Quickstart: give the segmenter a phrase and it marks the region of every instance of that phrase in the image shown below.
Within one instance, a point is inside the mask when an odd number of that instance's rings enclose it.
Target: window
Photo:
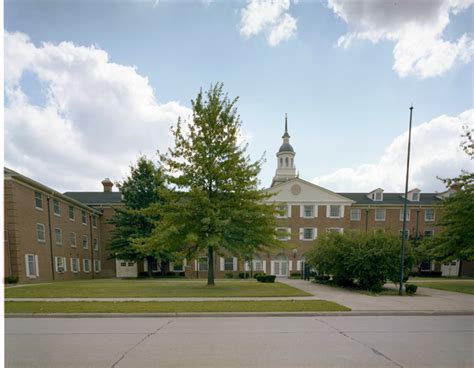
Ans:
[[[69,237],[69,242],[70,246],[75,248],[76,246],[76,233],[74,232],[70,232]]]
[[[79,260],[78,258],[71,258],[71,272],[76,273],[78,273],[80,271],[80,267]]]
[[[375,211],[375,221],[385,221],[385,209],[379,208],[378,207]]]
[[[66,258],[64,257],[59,256],[55,256],[55,269],[57,273],[64,273],[66,270]]]
[[[359,209],[351,209],[350,214],[350,220],[353,221],[360,221],[361,215],[361,210]]]
[[[314,229],[312,228],[303,228],[303,239],[301,240],[313,240],[314,238]]]
[[[37,231],[37,238],[38,242],[45,242],[45,225],[40,223],[37,223],[36,227]]]
[[[53,200],[53,211],[54,215],[59,216],[60,216],[60,204],[58,200],[54,199]]]
[[[206,257],[200,257],[198,261],[198,271],[208,271],[208,258]]]
[[[419,193],[417,192],[413,192],[412,195],[412,201],[419,201]]]
[[[289,159],[287,156],[285,159],[285,166],[288,167],[289,165]]]
[[[282,227],[283,228],[277,228],[276,230],[277,232],[277,236],[278,240],[285,241],[290,240],[291,238],[291,230],[290,228]]]
[[[304,205],[303,208],[303,217],[308,218],[313,218],[314,216],[314,205]]]
[[[277,210],[278,212],[277,217],[282,218],[284,218],[288,217],[288,205],[286,204],[280,204],[277,206]]]
[[[429,238],[433,237],[434,231],[432,230],[425,230],[423,234],[423,235],[425,238]]]
[[[120,263],[121,267],[126,267],[127,263],[126,265],[126,262],[123,261]]]
[[[329,227],[331,228],[326,228],[326,232],[329,233],[343,233],[343,228],[337,227]]]
[[[411,213],[410,209],[407,208],[406,221],[410,221],[410,211]],[[400,209],[400,221],[403,221],[404,211],[404,209]]]
[[[86,225],[87,223],[87,215],[85,210],[82,210],[81,213],[82,224]]]
[[[55,228],[55,243],[59,245],[63,244],[62,243],[62,230],[59,228]]]
[[[96,228],[97,226],[97,218],[94,214],[94,216],[92,216],[92,224],[93,228]]]
[[[329,216],[327,217],[334,218],[339,218],[341,214],[341,206],[339,205],[330,205],[329,208]]]
[[[382,201],[383,197],[383,196],[382,192],[375,192],[374,195],[374,201]]]
[[[425,209],[425,221],[434,221],[435,219],[435,213],[434,209]]]
[[[93,240],[93,247],[94,251],[98,251],[99,249],[99,245],[98,240],[99,239],[95,238]]]
[[[254,259],[253,262],[253,270],[256,271],[264,271],[263,262],[262,260],[258,259]]]
[[[26,254],[25,256],[26,270],[26,276],[29,278],[35,278],[39,276],[38,267],[38,256],[33,254]]]
[[[224,271],[234,271],[234,258],[232,257],[227,257],[229,258],[224,258]]]
[[[89,245],[88,244],[88,237],[87,235],[83,235],[82,240],[82,244],[84,249],[88,249]]]
[[[170,265],[170,270],[176,272],[183,272],[184,270],[185,260],[178,262],[172,262]]]
[[[75,211],[73,206],[69,206],[69,218],[71,221],[75,221]]]
[[[99,260],[94,260],[94,272],[97,273],[101,271],[101,261]]]
[[[281,168],[283,165],[283,158],[281,158],[279,159],[280,165]]]
[[[42,194],[39,192],[35,192],[35,208],[41,210],[43,210],[43,203]]]
[[[90,260],[88,259],[83,259],[83,272],[88,273],[90,272]]]
[[[405,230],[405,239],[408,239],[409,235],[409,230]],[[403,230],[400,230],[399,232],[400,238],[402,238]]]

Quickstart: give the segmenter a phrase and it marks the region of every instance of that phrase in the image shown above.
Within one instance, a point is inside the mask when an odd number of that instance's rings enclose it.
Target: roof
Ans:
[[[67,196],[55,190],[54,189],[34,180],[4,166],[4,179],[12,178],[32,187],[36,189],[44,192],[53,197],[59,198],[77,206],[84,208],[97,214],[101,213],[95,209],[88,206],[84,202],[80,201],[75,198],[71,196]]]
[[[89,205],[110,204],[122,204],[122,196],[120,192],[66,192],[63,194],[78,201]]]
[[[354,200],[356,205],[404,205],[404,198],[402,193],[383,193],[383,201],[374,201],[368,198],[366,193],[337,193],[340,195]],[[420,193],[420,201],[407,201],[407,204],[412,206],[415,205],[434,205],[441,204],[442,200],[437,197],[441,194],[439,193]]]
[[[283,143],[280,148],[279,151],[280,152],[294,152],[294,150],[292,146],[288,143]]]

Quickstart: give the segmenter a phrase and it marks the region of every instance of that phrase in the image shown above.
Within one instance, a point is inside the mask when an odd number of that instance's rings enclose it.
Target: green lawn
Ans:
[[[339,304],[323,300],[289,300],[287,301],[234,301],[230,302],[226,301],[182,302],[5,302],[5,313],[174,313],[197,312],[299,312],[322,311],[349,311],[350,309]]]
[[[142,280],[134,280],[104,279],[97,280],[64,281],[47,284],[40,284],[23,287],[5,288],[5,298],[63,298],[67,297],[86,298],[99,297],[103,298],[112,297],[282,297],[305,296],[312,295],[282,283],[261,283],[254,280],[216,280],[216,286],[211,288],[206,286],[206,281],[172,280],[156,280],[152,279]]]
[[[419,287],[423,287],[436,289],[463,293],[470,294],[474,294],[474,280],[447,280],[443,279],[438,281],[438,280],[423,281],[421,280],[410,279],[409,282],[418,285]]]

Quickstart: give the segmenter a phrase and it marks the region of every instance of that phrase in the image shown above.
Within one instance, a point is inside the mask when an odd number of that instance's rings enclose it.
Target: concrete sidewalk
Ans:
[[[279,279],[278,281],[300,289],[315,295],[318,299],[322,299],[335,302],[348,307],[355,311],[449,311],[453,312],[458,311],[470,311],[474,312],[474,295],[439,290],[419,287],[416,296],[371,296],[348,290],[296,279]]]

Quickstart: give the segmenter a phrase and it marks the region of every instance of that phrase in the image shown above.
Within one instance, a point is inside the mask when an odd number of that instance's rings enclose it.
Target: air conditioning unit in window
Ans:
[[[63,273],[64,272],[64,268],[62,267],[58,267],[58,273]]]

